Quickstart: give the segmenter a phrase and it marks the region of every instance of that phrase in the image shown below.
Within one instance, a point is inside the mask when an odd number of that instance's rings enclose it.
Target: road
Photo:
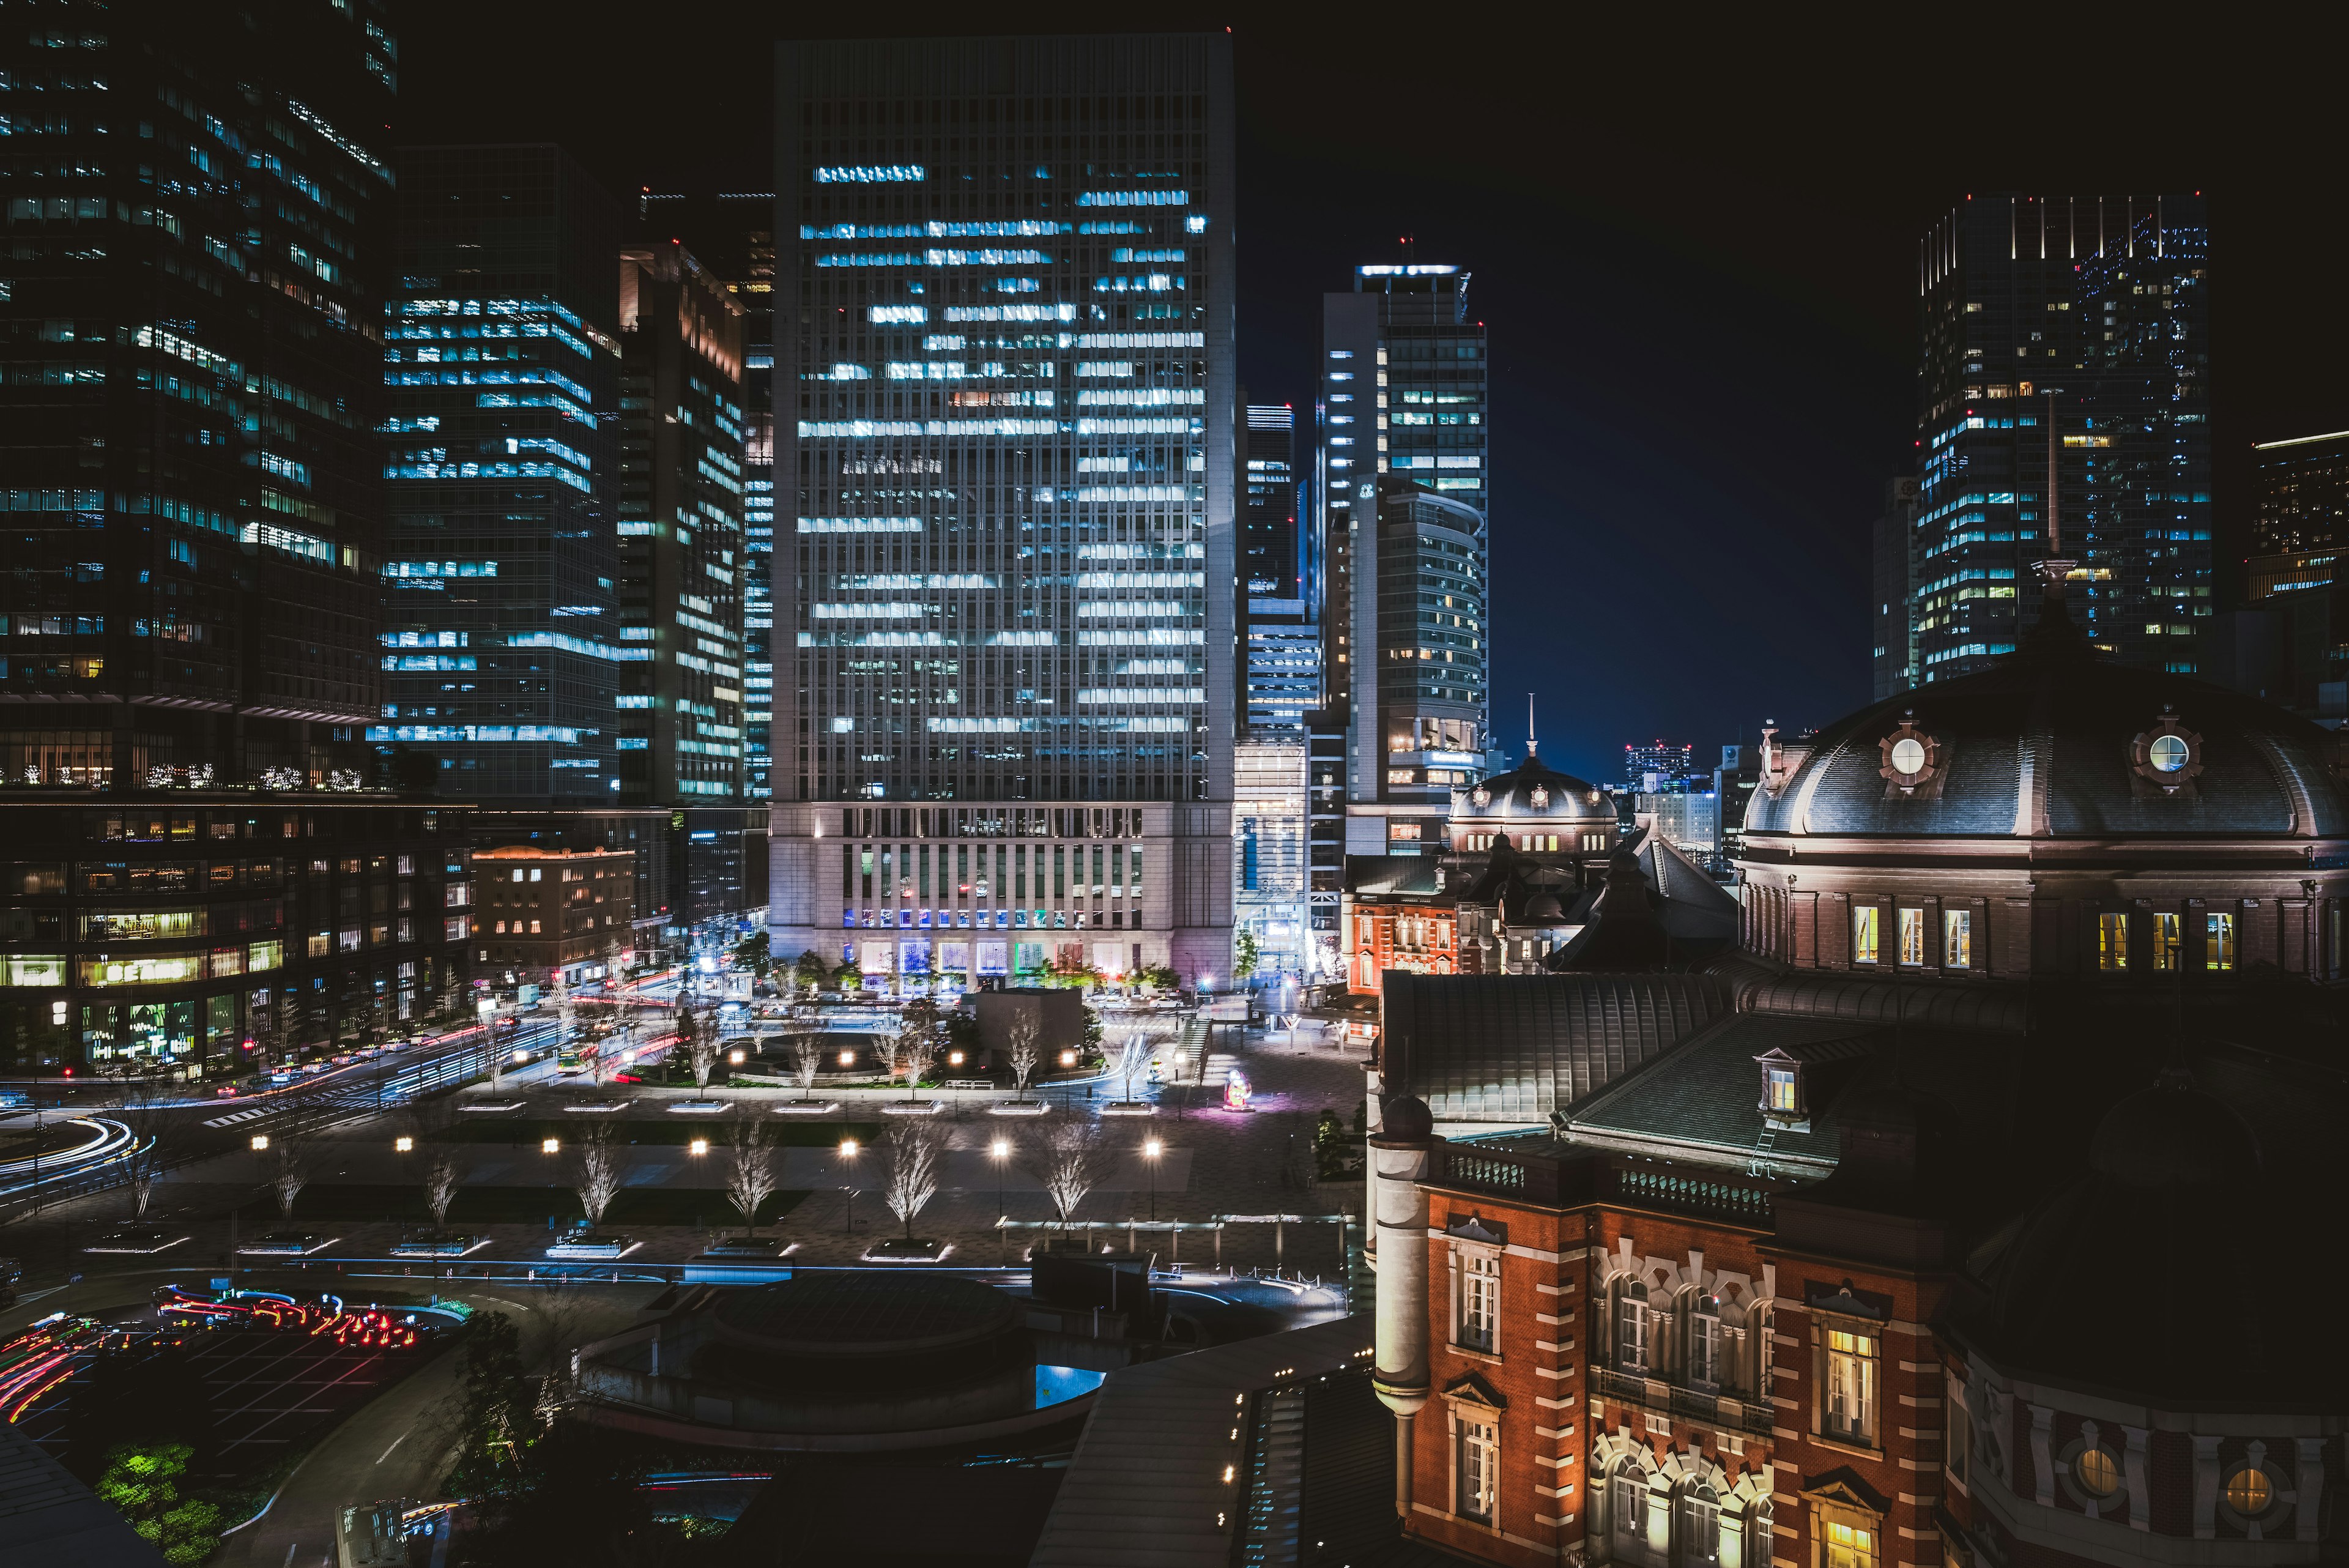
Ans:
[[[281,1568],[333,1562],[334,1521],[340,1508],[396,1497],[434,1499],[454,1457],[456,1402],[460,1389],[462,1349],[454,1345],[395,1387],[357,1412],[320,1440],[295,1470],[260,1521],[225,1539],[214,1568]],[[564,1347],[606,1335],[633,1322],[638,1306],[658,1294],[663,1286],[572,1287],[565,1293],[573,1304],[562,1313]],[[543,1292],[524,1286],[496,1286],[454,1295],[479,1311],[505,1312],[521,1326],[526,1365],[543,1365],[548,1344],[549,1317]]]

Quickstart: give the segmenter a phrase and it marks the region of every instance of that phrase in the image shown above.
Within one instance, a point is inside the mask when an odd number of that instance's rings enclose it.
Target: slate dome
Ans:
[[[1613,821],[1617,815],[1615,803],[1608,792],[1581,779],[1549,767],[1531,754],[1516,767],[1484,780],[1464,791],[1454,791],[1454,819],[1541,817],[1578,821]]]
[[[1756,790],[1745,818],[1747,837],[1766,836],[2326,837],[2349,833],[2349,809],[2331,774],[2333,736],[2317,725],[2258,699],[2185,676],[2123,665],[2097,654],[2063,620],[1986,671],[1934,683],[1866,708],[1822,730],[1781,788]]]

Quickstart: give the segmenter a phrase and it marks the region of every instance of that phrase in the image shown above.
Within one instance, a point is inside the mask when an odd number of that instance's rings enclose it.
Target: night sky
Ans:
[[[1237,19],[1169,10],[1167,17],[1235,26],[1240,106],[1239,334],[1248,398],[1309,409],[1321,291],[1349,286],[1352,265],[1404,257],[1464,265],[1492,345],[1495,731],[1514,753],[1522,745],[1526,691],[1536,691],[1546,759],[1600,781],[1619,777],[1622,745],[1656,737],[1697,742],[1701,761],[1768,718],[1792,727],[1827,722],[1868,697],[1868,532],[1889,477],[1912,472],[1917,236],[1970,190],[2071,193],[2206,191],[2211,195],[2218,514],[2230,559],[2249,523],[2251,441],[2349,428],[2349,288],[2337,282],[2345,232],[2331,85],[2302,78],[2323,52],[2270,32],[2264,58],[2153,8],[2072,26],[2033,14],[1932,12],[1930,28],[1905,32],[1857,9],[1806,36],[1784,22],[1742,36],[1696,9],[1650,33],[1604,31],[1578,18],[1525,27],[1497,7],[1248,9]],[[400,7],[402,141],[560,140],[616,191],[771,189],[771,38],[870,34],[972,33],[980,7],[700,5],[603,8],[433,0]],[[1099,10],[1014,9],[1038,31],[1102,31]]]

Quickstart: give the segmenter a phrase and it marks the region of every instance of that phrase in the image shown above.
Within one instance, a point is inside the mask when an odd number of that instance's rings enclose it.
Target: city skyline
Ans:
[[[2256,442],[2349,426],[2349,396],[2315,369],[2349,345],[2349,306],[2292,286],[2292,254],[2319,254],[2347,220],[2290,200],[2289,160],[2251,160],[2201,134],[2198,117],[2135,119],[2126,140],[2106,134],[2094,106],[1989,86],[2000,110],[1965,132],[1911,117],[1891,78],[1843,73],[1833,54],[1727,37],[1686,45],[1672,83],[1600,73],[1563,101],[1541,84],[1540,48],[1500,51],[1478,66],[1485,86],[1446,101],[1448,135],[1358,140],[1316,108],[1381,54],[1377,38],[1334,35],[1304,17],[1232,19],[1240,114],[1238,295],[1241,378],[1252,400],[1310,407],[1319,296],[1365,263],[1439,257],[1475,270],[1485,318],[1504,327],[1493,369],[1495,623],[1495,731],[1513,755],[1522,751],[1524,692],[1537,691],[1546,757],[1589,777],[1607,774],[1623,736],[1662,729],[1709,743],[1824,721],[1869,692],[1868,535],[1889,478],[1914,471],[1917,238],[1971,190],[2209,191],[2230,282],[2212,390],[2218,532],[2247,540]],[[621,55],[507,19],[461,13],[468,49],[427,48],[460,18],[453,5],[413,11],[401,109],[456,133],[529,137],[554,132],[616,187],[767,189],[769,90],[758,68],[660,38]],[[1553,673],[1586,648],[1638,648],[1651,621],[1626,584],[1669,578],[1689,625],[1646,645],[1650,679],[1573,685]],[[635,95],[662,75],[712,85],[676,123],[579,113],[599,86]],[[713,19],[759,35],[854,36],[862,24],[720,6]],[[2284,94],[2237,105],[2288,143],[2311,125]],[[560,61],[543,87],[491,73],[506,45]],[[1597,547],[1596,563],[1556,580],[1536,567],[1566,538]],[[968,32],[968,17],[918,6],[892,21],[905,34]],[[2232,46],[2219,43],[2212,99],[2237,104]],[[1019,30],[1094,31],[1098,22],[1046,10]],[[1604,157],[1556,159],[1563,144],[1604,148]],[[2061,189],[2050,182],[2047,152],[2066,149]],[[1772,657],[1750,658],[1750,638],[1765,625]],[[2084,43],[2058,25],[2051,51]]]

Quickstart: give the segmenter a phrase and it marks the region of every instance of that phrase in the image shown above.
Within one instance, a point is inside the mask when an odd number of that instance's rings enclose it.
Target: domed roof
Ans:
[[[1756,790],[1745,818],[1747,838],[1766,835],[2075,836],[2115,835],[2318,837],[2349,833],[2349,810],[2330,773],[2331,734],[2264,701],[2189,677],[2123,665],[2096,654],[2062,621],[1987,670],[1920,688],[1867,708],[1823,730],[1781,788]]]
[[[2125,1282],[2142,1277],[2148,1260],[2173,1253],[2180,1236],[2222,1236],[2234,1256],[2280,1256],[2291,1244],[2284,1218],[2291,1203],[2263,1180],[2258,1139],[2233,1108],[2198,1087],[2185,1068],[2173,1068],[2111,1108],[2092,1135],[2089,1171],[2055,1192],[2021,1220],[1983,1272],[1987,1294],[1965,1326],[1986,1352],[2013,1371],[2075,1386],[2133,1390],[2132,1397],[2237,1406],[2337,1397],[2349,1357],[2333,1346],[2313,1355],[2276,1334],[2271,1281],[2249,1269],[2218,1267],[2200,1272],[2194,1292],[2131,1291]]]
[[[1433,1122],[1432,1111],[1423,1099],[1410,1095],[1396,1095],[1383,1098],[1381,1105],[1381,1127],[1377,1137],[1396,1140],[1421,1140],[1433,1137]]]
[[[1454,791],[1453,816],[1456,819],[1536,818],[1613,821],[1616,808],[1606,790],[1547,766],[1531,753],[1516,768],[1484,780],[1465,791]]]

